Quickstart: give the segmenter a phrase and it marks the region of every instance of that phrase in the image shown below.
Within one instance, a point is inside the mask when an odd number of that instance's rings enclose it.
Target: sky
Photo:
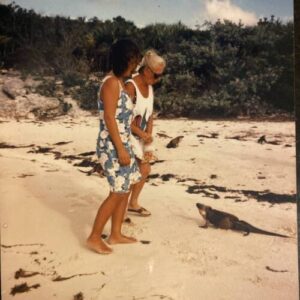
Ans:
[[[82,17],[90,18],[95,17],[101,20],[111,19],[120,15],[126,19],[134,22],[136,26],[141,27],[155,23],[165,23],[170,24],[180,22],[192,28],[196,25],[202,25],[205,20],[212,21],[227,19],[238,23],[240,19],[244,25],[254,25],[261,17],[269,17],[273,15],[280,18],[284,22],[293,19],[293,0],[14,0],[15,3],[24,8],[33,9],[38,13],[45,15],[57,15],[70,16],[71,18]],[[0,0],[0,3],[8,4],[13,1],[7,0]]]

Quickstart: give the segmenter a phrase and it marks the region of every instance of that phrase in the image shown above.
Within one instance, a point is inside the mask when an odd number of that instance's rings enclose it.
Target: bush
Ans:
[[[88,81],[83,85],[78,88],[78,89],[70,91],[73,98],[79,101],[79,105],[82,109],[89,110],[96,110],[97,108],[97,95],[99,87],[99,83],[95,81]]]
[[[207,22],[196,29],[190,29],[182,23],[172,24],[156,23],[139,29],[133,23],[119,16],[110,20],[102,21],[94,18],[87,21],[83,18],[73,19],[61,16],[52,17],[39,15],[32,10],[23,9],[14,2],[8,5],[0,5],[0,63],[5,67],[14,67],[34,73],[62,78],[64,86],[70,89],[76,87],[73,91],[74,98],[78,99],[83,109],[95,109],[98,84],[90,82],[85,83],[91,71],[106,72],[108,51],[113,41],[122,37],[129,37],[135,40],[143,51],[153,47],[167,59],[167,67],[161,83],[156,88],[155,108],[165,115],[187,116],[218,115],[228,116],[269,114],[280,109],[287,112],[294,112],[293,95],[293,37],[294,25],[291,21],[284,23],[274,17],[264,19],[252,26],[244,26],[241,22],[237,24],[227,21]],[[55,82],[43,83],[39,88],[40,93],[49,96],[55,95]],[[64,90],[65,94],[70,91]]]
[[[38,93],[44,96],[49,97],[55,97],[56,87],[55,81],[53,80],[45,80],[45,78],[41,84],[37,86],[36,91]]]
[[[84,85],[85,81],[85,79],[80,73],[76,72],[72,71],[74,72],[68,72],[64,73],[62,77],[63,81],[65,87],[71,87],[80,85]]]

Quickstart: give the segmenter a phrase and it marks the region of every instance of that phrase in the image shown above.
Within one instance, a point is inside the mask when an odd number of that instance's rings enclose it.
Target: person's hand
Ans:
[[[152,142],[153,140],[152,136],[151,135],[151,134],[144,132],[143,136],[141,137],[145,144],[148,144]]]
[[[124,147],[122,148],[121,149],[117,151],[118,156],[118,160],[121,166],[125,166],[130,165],[130,156],[127,150]]]
[[[153,153],[152,151],[148,151],[144,153],[144,158],[143,162],[147,163],[156,161],[157,159],[157,158]]]

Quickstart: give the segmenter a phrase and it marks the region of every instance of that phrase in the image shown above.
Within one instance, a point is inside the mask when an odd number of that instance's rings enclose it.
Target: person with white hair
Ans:
[[[154,99],[153,88],[152,86],[160,80],[166,66],[166,61],[153,49],[149,49],[144,55],[142,61],[138,70],[138,74],[131,79],[127,80],[125,87],[127,92],[132,99],[134,104],[133,115],[133,120],[131,128],[133,134],[131,137],[131,142],[138,164],[142,176],[142,180],[132,186],[128,207],[128,212],[132,212],[142,216],[149,216],[151,215],[150,211],[139,205],[138,198],[147,178],[150,173],[150,162],[156,159],[153,153],[154,149],[152,143],[153,139],[152,135],[153,119],[153,105]]]

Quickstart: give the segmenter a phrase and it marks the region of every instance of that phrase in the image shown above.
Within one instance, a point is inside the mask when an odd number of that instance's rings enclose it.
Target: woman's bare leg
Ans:
[[[137,241],[136,239],[132,237],[128,237],[122,234],[121,231],[122,224],[126,210],[128,202],[129,193],[125,193],[127,194],[120,194],[120,199],[122,199],[118,202],[117,206],[112,215],[111,231],[111,235],[108,239],[108,243],[110,244],[125,243],[132,243]]]
[[[148,176],[150,172],[151,168],[149,163],[141,163],[141,161],[138,161],[139,168],[142,176],[142,180],[132,186],[132,189],[129,202],[129,207],[135,209],[139,209],[140,207],[138,203],[138,198],[142,190]]]
[[[101,205],[98,210],[91,233],[87,240],[87,246],[91,249],[99,253],[104,254],[108,254],[112,252],[112,249],[106,245],[106,243],[101,239],[101,235],[103,231],[104,227],[108,220],[112,215],[118,204],[118,198],[119,194],[110,192],[109,196],[106,199]]]

